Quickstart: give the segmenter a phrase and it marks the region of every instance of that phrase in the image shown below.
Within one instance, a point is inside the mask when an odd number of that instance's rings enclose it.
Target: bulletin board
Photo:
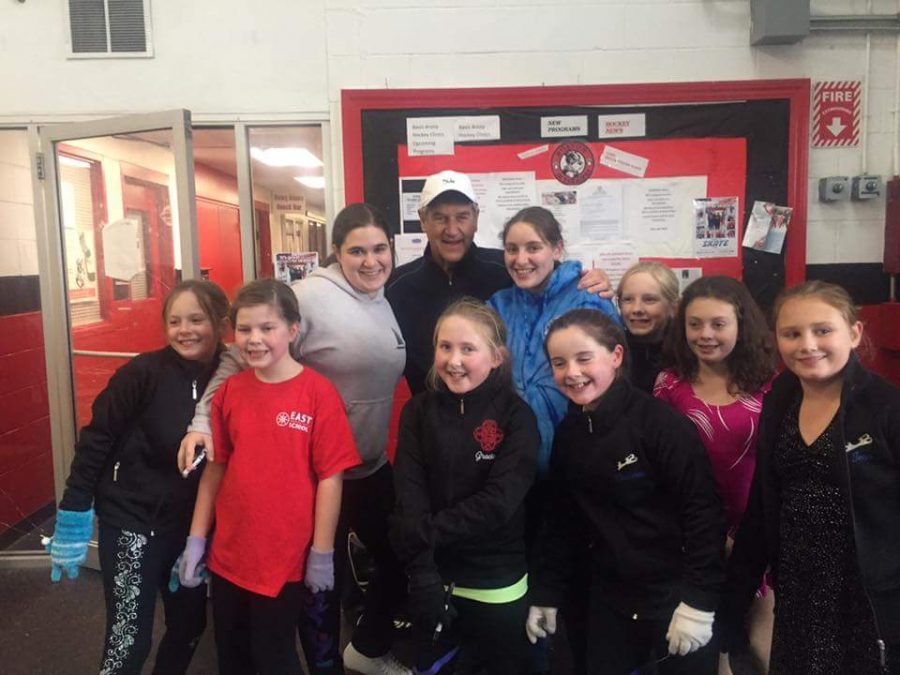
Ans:
[[[728,274],[743,279],[765,308],[783,286],[805,279],[809,80],[771,80],[763,81],[522,88],[431,90],[345,90],[342,95],[345,195],[347,202],[367,201],[382,209],[397,232],[418,232],[414,198],[425,176],[447,168],[469,173],[484,194],[477,243],[499,247],[498,223],[527,202],[548,206],[559,217],[569,249],[617,226],[608,213],[619,212],[625,237],[633,242],[641,259],[659,260],[677,268],[701,268],[703,274]],[[750,209],[756,200],[794,207],[785,247],[777,255],[740,246]],[[723,226],[712,246],[732,246],[727,254],[700,248],[702,236],[684,205],[694,198],[738,198],[733,237]],[[487,121],[477,138],[460,134],[451,147],[436,150],[445,154],[425,154],[413,133],[419,120],[435,120],[438,126],[461,119]],[[608,120],[640,119],[639,136],[610,137]],[[548,136],[547,119],[581,119],[571,135]],[[576,167],[566,166],[566,156],[577,158]]]

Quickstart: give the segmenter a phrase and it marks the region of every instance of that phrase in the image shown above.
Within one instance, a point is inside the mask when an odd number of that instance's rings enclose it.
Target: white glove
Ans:
[[[715,613],[696,609],[682,602],[674,610],[666,635],[670,654],[684,656],[706,646],[712,637]]]
[[[529,609],[528,617],[526,623],[526,633],[529,640],[534,645],[539,638],[545,638],[549,635],[555,634],[556,630],[557,608],[532,606]]]

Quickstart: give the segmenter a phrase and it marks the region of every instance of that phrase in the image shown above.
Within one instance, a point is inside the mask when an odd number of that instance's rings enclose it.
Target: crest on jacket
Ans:
[[[473,430],[473,436],[479,444],[481,448],[481,452],[476,452],[476,461],[494,459],[493,453],[505,437],[495,420],[489,419],[484,421],[477,427]]]

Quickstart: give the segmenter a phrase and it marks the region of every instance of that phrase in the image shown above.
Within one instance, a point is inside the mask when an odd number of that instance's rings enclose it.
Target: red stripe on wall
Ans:
[[[0,492],[0,534],[8,530],[8,525],[18,523],[54,500],[53,465],[43,338],[41,316],[39,312],[0,316]]]

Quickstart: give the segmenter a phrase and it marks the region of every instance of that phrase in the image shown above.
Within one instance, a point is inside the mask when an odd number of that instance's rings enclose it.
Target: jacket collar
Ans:
[[[478,266],[477,253],[478,247],[473,241],[461,260],[455,264],[449,274],[440,266],[434,258],[432,252],[430,242],[427,246],[423,255],[427,268],[431,274],[439,279],[444,283],[448,283],[462,276],[466,276],[468,272],[473,270]]]
[[[504,385],[495,369],[490,374],[486,380],[474,389],[460,396],[450,391],[439,377],[438,382],[434,395],[442,406],[449,407],[463,414],[467,410],[484,410],[490,401],[495,399]]]
[[[224,346],[220,343],[217,348],[215,355],[210,363],[204,363],[199,361],[186,359],[179,355],[177,351],[169,344],[162,350],[163,358],[167,360],[177,367],[189,376],[196,379],[207,373],[211,373],[217,368],[221,352],[224,351]]]
[[[586,410],[580,405],[570,403],[570,412],[583,415],[587,419],[589,431],[594,432],[612,425],[619,421],[630,397],[632,387],[625,377],[619,376],[611,385],[601,398],[593,410]]]
[[[551,273],[546,286],[540,293],[534,293],[511,285],[512,292],[527,303],[549,302],[565,291],[580,278],[582,269],[580,261],[563,261]]]
[[[780,417],[787,411],[787,404],[802,393],[802,386],[798,377],[789,370],[784,370],[773,382],[771,395],[773,399],[771,409]],[[841,402],[842,406],[855,398],[861,388],[868,384],[873,376],[863,366],[855,352],[851,352],[850,358],[841,375],[843,379],[843,385],[841,393]]]

